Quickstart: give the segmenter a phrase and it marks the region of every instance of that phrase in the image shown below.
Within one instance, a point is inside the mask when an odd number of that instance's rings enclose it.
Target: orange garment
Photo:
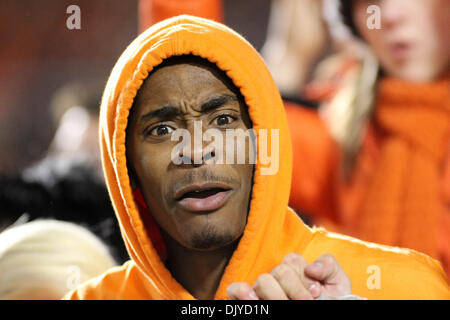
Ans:
[[[450,274],[450,98],[450,81],[446,79],[426,84],[414,84],[392,79],[382,79],[379,84],[374,117],[368,128],[350,180],[346,182],[339,173],[340,169],[339,151],[317,113],[304,110],[294,106],[286,106],[292,132],[294,148],[294,169],[290,203],[294,207],[313,215],[315,223],[334,231],[344,233],[365,240],[385,244],[411,248],[427,254],[441,261],[446,271]],[[306,122],[313,127],[312,132],[303,129]]]
[[[335,256],[352,281],[354,294],[373,299],[415,298],[419,299],[434,298],[450,299],[450,290],[448,280],[438,262],[418,252],[378,246],[350,238],[328,233],[322,229],[309,229],[287,205],[289,196],[292,164],[291,142],[284,107],[276,86],[259,54],[245,39],[225,26],[209,20],[184,15],[166,20],[151,27],[130,44],[118,61],[109,78],[101,104],[100,134],[103,165],[109,192],[131,260],[123,265],[85,283],[67,295],[67,299],[194,299],[192,295],[177,282],[165,266],[152,242],[142,216],[146,212],[140,212],[131,188],[126,162],[125,141],[128,114],[137,91],[151,70],[166,58],[176,55],[193,54],[204,58],[215,64],[227,74],[244,96],[255,133],[259,135],[259,129],[279,129],[279,171],[272,175],[261,175],[261,169],[265,167],[259,161],[255,166],[252,194],[247,224],[239,243],[226,268],[214,299],[227,299],[226,289],[232,282],[243,281],[253,284],[260,274],[270,272],[288,253],[299,252],[310,263],[326,252]],[[367,269],[374,265],[379,268],[382,288],[374,289],[367,285],[369,276]]]
[[[152,25],[158,22],[168,18],[182,14],[187,14],[209,19],[219,22],[223,22],[223,5],[222,0],[139,0],[138,8],[139,24],[139,30],[142,32]]]

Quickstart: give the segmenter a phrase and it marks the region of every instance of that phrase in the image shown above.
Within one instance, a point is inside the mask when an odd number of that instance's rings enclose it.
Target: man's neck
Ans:
[[[168,253],[168,259],[167,266],[175,279],[188,291],[196,298],[201,300],[206,299],[213,299],[216,292],[225,269],[236,247],[236,242],[218,249],[209,251],[192,250],[181,245],[175,240],[166,235],[164,238]]]

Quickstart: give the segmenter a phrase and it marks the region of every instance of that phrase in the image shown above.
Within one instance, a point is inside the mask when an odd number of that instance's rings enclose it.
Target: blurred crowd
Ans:
[[[177,0],[141,0],[132,3],[134,12],[125,18],[118,0],[115,9],[108,9],[105,1],[92,5],[81,2],[83,25],[79,41],[90,38],[88,46],[93,46],[88,23],[99,34],[101,55],[97,55],[91,70],[77,73],[81,59],[70,66],[66,82],[55,76],[40,95],[34,90],[17,89],[24,83],[20,70],[27,68],[27,57],[3,56],[1,64],[14,64],[19,72],[10,71],[11,82],[3,77],[0,81],[0,92],[7,92],[0,105],[0,119],[7,124],[0,136],[0,299],[59,299],[77,284],[129,259],[104,181],[98,143],[99,104],[108,73],[126,43],[149,26],[171,16],[186,13],[223,22],[245,36],[260,52],[271,72],[285,103],[294,149],[294,162],[290,204],[305,222],[364,240],[421,251],[440,261],[446,272],[450,273],[450,2],[446,0],[352,0],[283,0],[257,1],[197,0],[188,2]],[[37,89],[47,85],[39,76],[48,60],[52,60],[51,69],[56,73],[60,57],[48,53],[32,76]],[[33,15],[34,8],[15,8],[15,2],[6,0],[0,13],[21,9]],[[32,48],[33,33],[22,34],[23,48]],[[40,146],[39,151],[23,147],[26,139]],[[8,35],[2,41],[15,37],[14,29],[6,28]],[[91,16],[89,8],[101,15],[108,18],[97,19]],[[116,40],[109,38],[108,28],[117,31]],[[58,33],[60,38],[75,36],[67,31]],[[103,57],[108,64],[94,66]],[[30,55],[42,54],[42,50],[35,50]],[[23,30],[33,29],[31,25],[24,25]],[[19,52],[21,44],[13,43]],[[60,20],[67,17],[62,10]],[[14,102],[24,106],[16,109]],[[112,43],[113,50],[105,50]]]

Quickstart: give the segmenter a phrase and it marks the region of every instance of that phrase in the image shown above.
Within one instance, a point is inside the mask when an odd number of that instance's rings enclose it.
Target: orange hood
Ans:
[[[300,252],[309,262],[324,253],[333,253],[352,280],[355,293],[365,296],[370,295],[366,288],[367,265],[376,264],[383,268],[382,261],[389,261],[384,267],[390,270],[385,272],[396,278],[406,274],[405,270],[397,270],[387,258],[408,261],[410,253],[401,255],[397,259],[395,250],[383,249],[354,240],[331,237],[323,230],[310,230],[288,206],[291,179],[292,159],[291,142],[284,107],[276,86],[263,61],[257,52],[243,37],[221,24],[209,20],[183,15],[153,25],[130,44],[116,64],[108,81],[102,101],[100,131],[102,158],[107,185],[128,251],[132,260],[87,283],[68,295],[71,299],[193,299],[192,295],[173,278],[161,260],[146,231],[133,195],[126,163],[125,136],[129,112],[137,92],[151,70],[165,59],[177,55],[192,54],[208,60],[225,72],[244,96],[256,135],[262,129],[279,129],[279,170],[275,175],[261,175],[262,166],[259,161],[255,166],[253,189],[247,224],[239,243],[224,272],[216,294],[215,299],[227,299],[226,288],[231,282],[244,281],[253,284],[259,275],[268,272],[282,261],[283,257],[290,252]],[[440,293],[448,287],[442,277],[442,271],[434,261],[430,262],[421,256],[412,263],[432,265],[431,276]],[[390,289],[391,284],[385,284],[389,294],[383,298],[393,297],[398,291]],[[361,267],[355,268],[355,263],[360,263]],[[401,289],[407,294],[411,291]],[[405,280],[399,283],[409,283]]]
[[[162,293],[163,298],[188,297],[175,282],[161,261],[146,232],[133,196],[126,164],[125,147],[125,130],[127,126],[127,118],[136,93],[151,70],[166,58],[177,55],[192,54],[206,59],[214,63],[229,76],[245,98],[256,134],[261,129],[279,129],[280,155],[281,161],[277,175],[261,175],[259,160],[255,167],[253,192],[246,229],[223,280],[232,279],[238,273],[244,280],[254,269],[253,265],[239,263],[244,258],[256,265],[272,257],[265,252],[276,252],[279,244],[271,237],[266,236],[271,234],[278,235],[284,223],[289,194],[292,156],[290,139],[283,104],[275,84],[263,61],[257,52],[248,42],[235,32],[220,24],[204,19],[184,15],[161,22],[151,27],[132,42],[122,55],[113,70],[106,87],[101,108],[101,140],[102,156],[107,183],[128,251],[132,259],[141,271],[150,277],[158,288],[167,288]],[[225,292],[222,285],[218,295],[223,298]],[[173,284],[169,289],[167,283]]]

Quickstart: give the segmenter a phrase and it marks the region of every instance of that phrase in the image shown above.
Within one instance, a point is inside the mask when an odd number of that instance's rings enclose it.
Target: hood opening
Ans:
[[[142,88],[145,81],[156,71],[164,67],[181,64],[204,65],[208,66],[211,71],[215,71],[218,77],[223,80],[225,84],[232,92],[236,94],[239,99],[244,105],[248,113],[248,107],[245,102],[245,99],[240,90],[233,82],[228,75],[215,64],[204,58],[191,54],[182,55],[172,56],[165,59],[158,65],[154,67],[148,75],[143,81],[140,87],[137,91],[136,97]],[[138,208],[140,217],[144,224],[147,235],[158,254],[161,260],[165,263],[168,257],[167,249],[161,232],[161,228],[153,217],[146,203],[143,195],[140,186],[133,186],[133,182],[132,182],[133,194],[134,199]],[[135,172],[127,158],[127,167],[131,182],[132,181],[137,181]],[[247,212],[246,215],[246,224],[248,221],[248,214],[250,211],[251,198],[252,200],[254,167],[253,168],[252,180]],[[136,96],[130,109],[129,119],[132,117]],[[207,190],[205,193],[218,192],[222,190]],[[129,133],[129,125],[127,125],[126,133],[127,137]],[[196,195],[191,195],[194,197],[202,197],[201,193]],[[251,127],[254,127],[250,117]],[[242,236],[242,235],[237,240],[238,243]]]
[[[145,208],[139,202],[139,192],[133,189],[130,183],[131,172],[127,166],[126,155],[126,130],[132,105],[138,92],[149,73],[166,63],[178,59],[174,56],[192,55],[196,59],[203,59],[213,64],[227,76],[243,97],[255,132],[255,139],[261,138],[264,130],[268,138],[267,149],[271,152],[271,131],[277,131],[277,153],[276,166],[261,161],[261,147],[257,151],[258,160],[253,169],[249,210],[244,231],[222,278],[216,298],[226,297],[226,286],[230,281],[245,280],[251,281],[261,269],[279,258],[283,230],[291,214],[287,207],[290,188],[292,164],[292,152],[287,120],[282,101],[276,86],[264,62],[256,50],[240,35],[222,24],[196,17],[183,15],[163,21],[152,26],[136,38],[123,53],[112,70],[102,98],[100,117],[100,143],[105,179],[127,249],[132,260],[146,280],[146,287],[151,296],[163,299],[176,299],[193,298],[170,274],[164,264],[164,254],[158,243],[159,234],[147,231],[154,229],[144,217],[152,215],[141,214]]]

